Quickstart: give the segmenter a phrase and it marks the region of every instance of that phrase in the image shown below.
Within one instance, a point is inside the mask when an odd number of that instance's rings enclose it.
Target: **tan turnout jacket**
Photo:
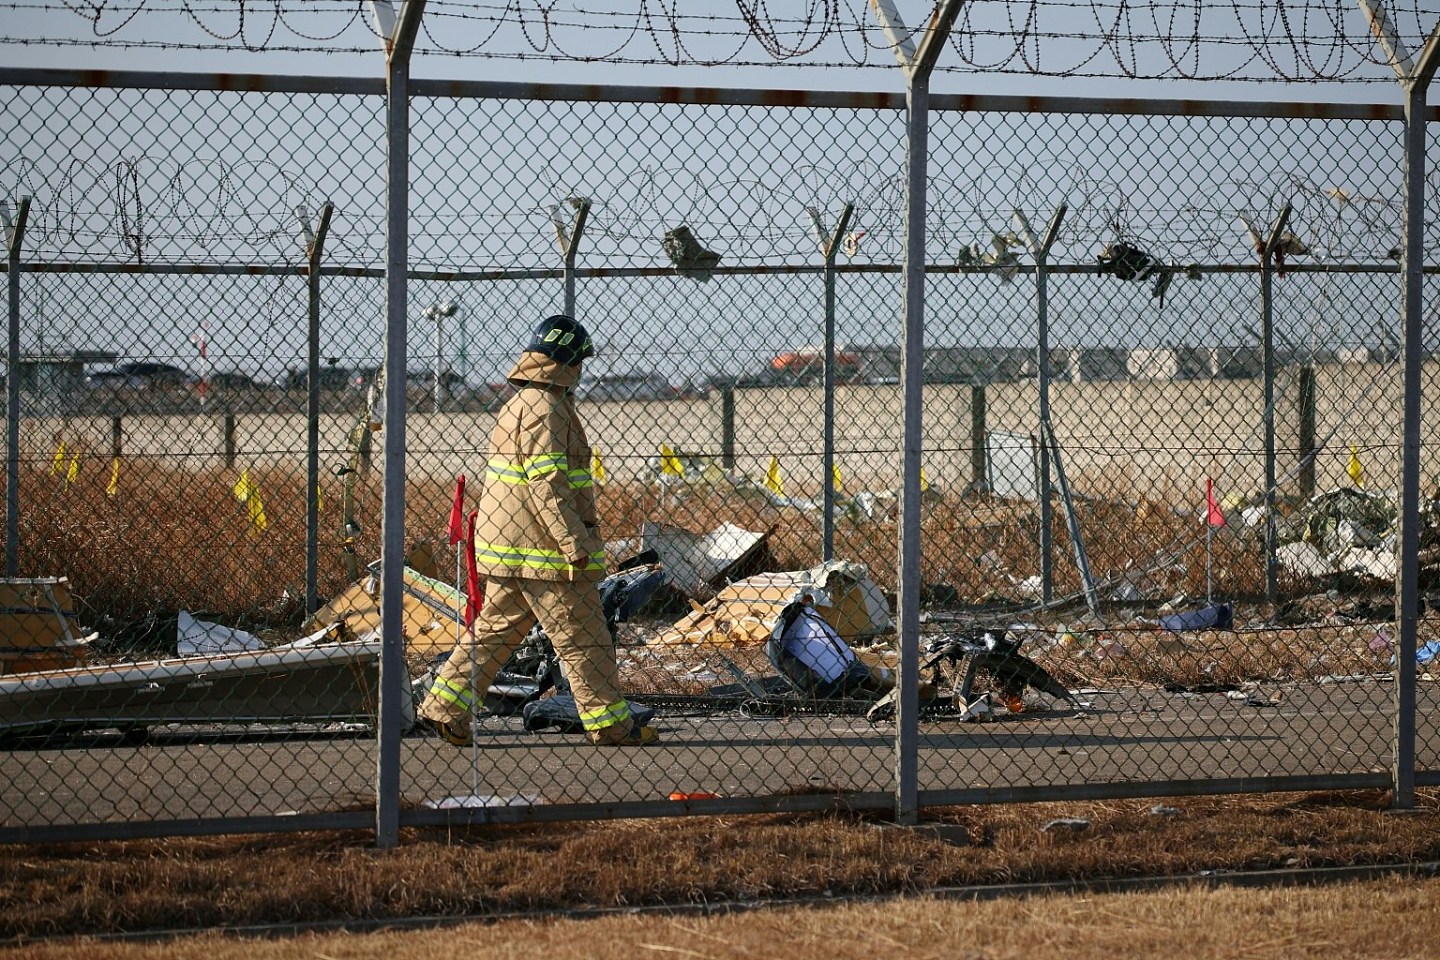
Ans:
[[[499,411],[490,439],[484,486],[478,504],[475,540],[477,562],[481,576],[560,580],[598,580],[604,576],[605,558],[598,522],[591,467],[593,453],[575,407],[572,390],[579,376],[579,368],[561,364],[540,353],[524,352],[507,378],[518,390]]]

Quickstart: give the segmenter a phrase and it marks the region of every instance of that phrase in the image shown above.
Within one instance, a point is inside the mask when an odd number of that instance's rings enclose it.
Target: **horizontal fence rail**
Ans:
[[[1405,391],[1400,325],[1404,113],[1398,106],[934,95],[929,100],[921,466],[905,477],[901,292],[905,247],[904,95],[410,80],[406,370],[381,370],[387,348],[386,85],[374,79],[0,69],[0,161],[12,290],[6,577],[0,662],[0,841],[27,841],[371,825],[396,785],[401,825],[861,808],[892,811],[905,786],[925,805],[1393,786],[1399,639],[1395,601]],[[475,712],[473,746],[453,748],[415,714],[464,630],[464,558],[447,535],[458,475],[473,510],[510,370],[536,321],[571,306],[599,345],[574,394],[590,443],[612,597],[636,600],[608,625],[622,692],[662,734],[656,746],[601,750],[564,726],[554,688],[568,679],[540,635],[529,636]],[[381,668],[380,564],[387,479],[403,496],[403,674]],[[913,783],[897,784],[897,594],[920,596],[919,711],[903,720],[917,750]],[[1418,685],[1413,720],[1415,784],[1440,783],[1431,685]],[[1440,458],[1421,436],[1420,565],[1434,562]],[[918,582],[901,582],[902,487],[919,481]],[[830,649],[847,679],[817,678],[766,646],[780,622],[779,646]],[[400,703],[398,759],[381,760],[376,729],[384,692]],[[1435,190],[1426,191],[1425,302],[1436,297]],[[825,625],[786,631],[781,612],[796,595],[811,595]],[[1427,328],[1417,362],[1427,423],[1438,347]],[[1422,615],[1413,669],[1433,670],[1440,632]],[[404,428],[399,466],[385,463],[386,436]],[[662,563],[620,569],[648,548]]]

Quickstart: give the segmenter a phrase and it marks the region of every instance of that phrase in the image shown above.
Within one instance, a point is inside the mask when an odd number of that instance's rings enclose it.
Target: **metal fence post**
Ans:
[[[1415,801],[1416,682],[1415,667],[1419,591],[1418,579],[1421,366],[1423,313],[1423,251],[1426,135],[1425,108],[1427,92],[1440,60],[1440,22],[1436,25],[1416,62],[1409,56],[1378,0],[1360,0],[1360,5],[1405,90],[1404,117],[1405,224],[1402,251],[1403,302],[1402,314],[1403,416],[1396,596],[1396,664],[1394,694],[1394,736],[1392,766],[1393,804],[1396,808],[1412,808]]]
[[[1298,382],[1298,433],[1297,452],[1299,459],[1298,479],[1300,496],[1308,499],[1314,495],[1316,482],[1315,460],[1316,454],[1316,383],[1314,366],[1308,364],[1300,368]]]
[[[228,411],[223,415],[222,430],[222,451],[224,464],[227,469],[232,469],[236,466],[237,455],[236,432],[236,416],[232,411]],[[118,439],[119,417],[115,417],[115,435]],[[118,458],[118,440],[117,438],[116,447]]]
[[[298,210],[307,249],[308,309],[308,353],[306,547],[306,614],[313,614],[318,608],[319,463],[320,365],[320,267],[324,245],[334,208],[333,202],[325,202],[315,228],[311,230],[307,211],[302,207]]]
[[[408,295],[409,63],[425,0],[404,0],[397,19],[392,15],[393,31],[381,31],[387,38],[387,209],[385,367],[384,415],[381,592],[382,647],[379,680],[380,691],[377,731],[376,845],[385,849],[398,844],[401,699],[407,677],[404,659],[403,610],[406,452]],[[384,0],[372,0],[378,23],[385,24],[392,7]]]
[[[1405,215],[1403,262],[1404,303],[1402,325],[1403,375],[1403,412],[1399,531],[1397,546],[1395,712],[1393,757],[1394,807],[1407,810],[1415,805],[1416,725],[1416,655],[1419,607],[1420,460],[1421,372],[1423,316],[1423,237],[1425,226],[1425,107],[1427,82],[1407,84],[1405,110]],[[1433,41],[1425,51],[1434,70],[1435,48]]]
[[[587,222],[592,201],[583,197],[573,197],[568,199],[576,212],[568,225],[560,216],[560,209],[557,205],[550,208],[550,214],[556,230],[558,243],[564,259],[563,281],[564,285],[564,314],[573,318],[576,310],[576,262],[580,240]]]
[[[1017,228],[1035,260],[1035,280],[1037,304],[1037,352],[1038,418],[1043,430],[1050,422],[1050,355],[1048,316],[1048,256],[1068,207],[1063,204],[1056,209],[1041,239],[1035,236],[1024,213],[1019,210],[1014,211],[1013,218]],[[1038,453],[1039,464],[1038,477],[1039,537],[1042,603],[1047,605],[1053,600],[1053,558],[1050,454],[1047,443],[1041,443]]]
[[[971,384],[970,393],[970,423],[969,428],[971,448],[971,487],[975,490],[988,490],[988,453],[986,447],[987,421],[987,411],[986,384]]]
[[[20,254],[31,201],[28,196],[20,199],[14,223],[9,223],[8,204],[6,208],[8,259],[7,275],[8,287],[8,337],[6,381],[7,395],[7,475],[6,508],[6,577],[18,577],[19,515],[19,433],[21,411],[20,406]]]
[[[964,0],[947,0],[934,13],[917,48],[890,0],[872,0],[871,4],[907,77],[907,147],[905,235],[902,296],[901,391],[903,414],[902,437],[902,479],[899,501],[900,522],[897,570],[897,626],[899,649],[896,714],[896,789],[895,821],[905,825],[918,821],[919,604],[920,588],[920,508],[923,441],[923,349],[929,99],[929,78]]]
[[[1278,597],[1277,543],[1278,532],[1275,514],[1276,486],[1275,412],[1274,390],[1275,380],[1273,313],[1273,259],[1293,206],[1287,201],[1265,238],[1261,238],[1253,226],[1242,218],[1260,257],[1261,305],[1261,334],[1263,377],[1264,490],[1266,597],[1272,604]]]
[[[822,539],[822,558],[826,563],[834,558],[834,512],[836,493],[834,481],[835,464],[834,409],[836,379],[835,338],[835,295],[836,281],[835,260],[840,240],[847,228],[854,209],[854,203],[847,203],[833,231],[826,231],[816,208],[807,208],[824,260],[824,321],[822,477],[823,498]]]
[[[726,384],[721,389],[721,455],[723,467],[727,470],[733,470],[735,466],[736,434],[736,414],[735,387],[731,384]]]
[[[1402,315],[1403,415],[1396,596],[1396,664],[1394,694],[1393,805],[1397,808],[1412,808],[1415,802],[1416,670],[1419,588],[1418,565],[1421,433],[1420,425],[1425,199],[1426,100],[1428,88],[1440,63],[1440,21],[1435,26],[1417,59],[1412,59],[1389,20],[1379,0],[1360,0],[1360,5],[1405,90],[1404,168],[1405,216],[1402,251],[1403,302]]]
[[[907,92],[908,143],[906,241],[903,289],[902,370],[902,479],[899,501],[900,522],[897,571],[897,620],[900,651],[898,676],[896,786],[896,822],[909,825],[918,821],[918,708],[920,556],[920,472],[923,466],[923,331],[924,325],[926,158],[928,147],[928,79],[912,79]]]

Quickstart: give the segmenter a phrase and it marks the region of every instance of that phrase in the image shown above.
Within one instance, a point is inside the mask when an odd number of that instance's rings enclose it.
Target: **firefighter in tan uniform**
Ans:
[[[546,630],[563,664],[585,732],[595,744],[644,745],[659,739],[654,728],[634,725],[627,702],[618,690],[618,669],[597,586],[604,575],[605,560],[590,469],[592,453],[572,397],[583,360],[595,353],[584,327],[569,316],[553,316],[541,322],[508,378],[517,391],[501,409],[491,435],[484,487],[478,506],[475,547],[479,571],[484,578],[484,605],[474,623],[475,643],[461,641],[444,664],[419,711],[449,743],[466,747],[473,737],[470,719],[480,697],[537,620]],[[472,656],[475,660],[475,689],[471,688]]]

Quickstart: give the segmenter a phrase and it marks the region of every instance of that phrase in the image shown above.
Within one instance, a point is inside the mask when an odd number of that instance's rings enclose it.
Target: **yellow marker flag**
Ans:
[[[593,482],[598,485],[606,484],[607,476],[599,448],[593,448],[592,477]]]
[[[76,450],[72,455],[66,473],[66,484],[74,483],[78,476],[78,458],[79,454]]]
[[[838,464],[832,464],[832,489],[837,492],[843,491],[844,487],[841,472]]]
[[[674,452],[667,444],[661,444],[661,469],[662,475],[680,477],[684,475],[684,469],[683,465]]]
[[[316,491],[316,502],[317,512],[324,510],[324,499],[323,490],[320,484],[317,482]]]
[[[120,460],[117,456],[113,461],[111,478],[106,488],[106,492],[108,496],[113,497],[118,493],[118,484],[120,468]]]
[[[1348,465],[1347,472],[1357,488],[1364,488],[1364,469],[1358,457],[1357,447],[1352,446],[1350,452],[1350,457]]]
[[[65,446],[63,441],[58,441],[52,462],[50,474],[53,476],[60,474],[62,468],[65,460]]]
[[[925,492],[929,490],[929,484],[926,478],[923,467],[921,467],[919,473],[920,488],[921,492]]]
[[[247,470],[242,472],[241,476],[233,488],[233,493],[236,499],[246,505],[248,511],[252,532],[257,534],[263,532],[268,526],[263,504],[258,488],[250,479]]]
[[[777,456],[772,456],[765,478],[765,486],[769,491],[777,496],[784,496],[783,482]]]

